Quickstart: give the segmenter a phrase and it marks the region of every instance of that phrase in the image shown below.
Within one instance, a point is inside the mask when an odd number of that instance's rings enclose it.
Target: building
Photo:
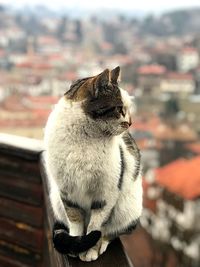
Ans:
[[[149,93],[156,93],[160,91],[160,84],[165,73],[166,73],[166,69],[164,66],[160,65],[146,65],[139,67],[137,71],[138,79],[138,86],[142,91],[144,94]]]
[[[188,73],[169,72],[163,78],[160,84],[160,89],[162,93],[178,94],[180,96],[185,96],[189,94],[193,94],[195,91],[195,82],[192,74]]]
[[[179,159],[162,167],[158,168],[154,171],[149,172],[145,179],[146,186],[145,195],[145,200],[147,209],[145,209],[142,224],[155,240],[158,240],[162,246],[171,247],[176,251],[179,256],[181,266],[199,266],[200,256],[200,227],[199,223],[200,215],[200,165],[200,158],[199,156],[189,160],[183,159]]]
[[[191,70],[196,68],[199,64],[199,54],[197,49],[193,47],[185,47],[179,52],[176,59],[177,67],[178,71],[183,72],[187,72]]]

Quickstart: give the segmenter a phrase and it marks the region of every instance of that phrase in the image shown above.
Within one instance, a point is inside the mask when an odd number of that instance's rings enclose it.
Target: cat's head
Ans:
[[[80,102],[82,110],[88,119],[88,127],[91,127],[93,131],[101,132],[103,136],[104,135],[110,136],[115,135],[119,135],[124,131],[128,129],[131,124],[131,107],[132,103],[131,98],[126,91],[118,87],[118,81],[120,74],[120,67],[117,67],[111,71],[106,69],[98,75],[91,77],[81,79],[73,83],[70,88],[65,94],[65,98],[74,102]]]

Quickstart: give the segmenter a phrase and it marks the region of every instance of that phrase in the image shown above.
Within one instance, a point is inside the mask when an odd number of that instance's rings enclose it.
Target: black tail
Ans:
[[[89,235],[79,236],[70,236],[69,234],[69,230],[67,226],[61,222],[57,222],[54,224],[53,233],[53,240],[54,246],[58,252],[62,253],[63,254],[77,254],[85,251],[94,246],[100,238],[101,236],[101,232],[99,231],[94,231],[88,234]]]

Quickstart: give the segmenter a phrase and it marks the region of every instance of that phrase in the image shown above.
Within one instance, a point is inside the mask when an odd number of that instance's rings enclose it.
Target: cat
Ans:
[[[78,80],[72,84],[70,88],[60,100],[51,113],[46,124],[44,138],[46,150],[46,164],[50,179],[50,195],[52,207],[56,220],[53,231],[53,241],[55,249],[61,253],[77,256],[84,261],[90,261],[95,260],[106,250],[108,245],[112,240],[120,235],[129,233],[136,227],[142,212],[142,179],[140,159],[140,152],[134,140],[128,131],[129,126],[131,125],[132,101],[127,92],[119,87],[118,82],[120,74],[120,66],[110,71],[106,69],[98,75]]]

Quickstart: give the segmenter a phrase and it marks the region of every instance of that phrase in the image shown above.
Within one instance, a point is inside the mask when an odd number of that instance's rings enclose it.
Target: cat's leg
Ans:
[[[111,210],[109,215],[104,222],[101,229],[102,233],[102,237],[95,246],[90,249],[86,252],[79,254],[80,259],[83,261],[91,261],[96,260],[99,256],[105,252],[110,242],[115,238],[122,234],[127,234],[131,232],[135,229],[141,214],[141,204],[142,206],[141,198],[136,199],[132,196],[128,195],[124,192],[119,199],[115,207]],[[135,204],[135,208],[133,208],[134,206]]]
[[[84,210],[80,207],[78,207],[78,206],[68,202],[68,204],[67,205],[64,201],[64,205],[70,224],[70,230],[69,234],[72,236],[82,236],[84,233],[84,226],[85,214]]]
[[[53,184],[50,195],[51,203],[54,215],[55,221],[53,229],[53,239],[54,247],[61,253],[67,254],[66,253],[66,249],[68,246],[69,235],[72,236],[82,236],[84,231],[84,216],[83,211],[73,204],[73,205],[69,202],[68,201],[66,205],[66,200],[62,199],[61,194],[56,184],[52,182],[51,185]],[[70,256],[77,256],[77,254],[74,254],[70,253]]]
[[[108,244],[109,246],[110,240],[110,239],[106,237],[101,237],[99,241],[98,241],[96,245],[87,251],[79,254],[79,258],[83,261],[93,261],[95,260],[102,254],[106,251]]]
[[[70,205],[68,205],[64,204],[67,215],[68,218],[70,223],[70,230],[69,232],[70,236],[82,236],[84,232],[84,211],[81,209],[77,207],[74,207]],[[73,257],[77,257],[78,255],[79,254],[74,254],[70,253],[69,256]]]
[[[123,234],[128,234],[132,232],[136,227],[142,212],[142,181],[140,177],[138,177],[138,179],[132,184],[128,186],[128,184],[124,186],[124,187],[121,192],[118,200],[115,206],[107,220],[104,224],[103,229],[104,235],[111,237],[116,237]]]
[[[65,228],[67,228],[70,235],[73,236],[79,236],[83,234],[84,228],[84,222],[83,209],[71,201],[69,201],[64,197],[67,193],[64,194],[61,189],[60,191],[59,189],[56,182],[52,176],[50,172],[49,171],[50,185],[49,183],[50,189],[50,196],[51,204],[53,211],[55,219],[57,225],[56,228],[58,228],[59,222],[61,226],[65,224]]]
[[[87,229],[87,233],[90,233],[91,231],[98,230],[102,232],[102,238],[98,241],[96,245],[91,248],[87,251],[78,255],[82,261],[91,261],[95,260],[102,254],[106,251],[107,247],[110,242],[110,239],[105,236],[104,235],[102,231],[102,226],[104,222],[111,212],[116,201],[116,196],[112,196],[112,198],[107,198],[109,197],[105,198],[110,200],[108,204],[104,201],[97,201],[93,202],[91,209],[91,215],[89,224]]]
[[[111,212],[117,201],[118,196],[119,194],[118,190],[114,190],[111,192],[107,190],[104,194],[102,192],[101,198],[96,197],[98,198],[96,200],[92,202],[91,206],[91,210],[89,223],[87,227],[87,234],[91,232],[96,230],[100,231],[102,230],[102,226],[104,222]]]

